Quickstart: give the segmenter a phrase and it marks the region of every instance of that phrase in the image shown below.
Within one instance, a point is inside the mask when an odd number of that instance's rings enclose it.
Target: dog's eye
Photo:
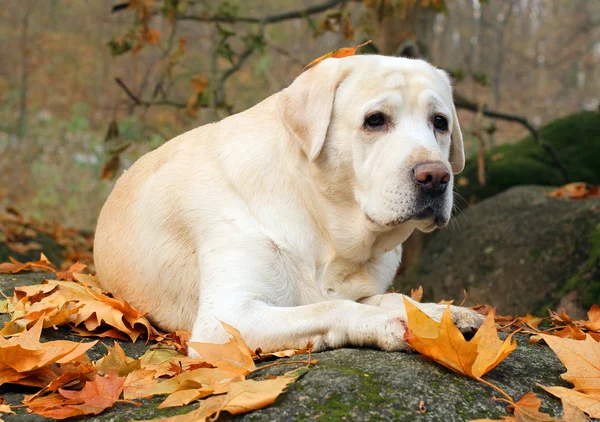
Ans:
[[[384,126],[386,122],[385,120],[385,116],[381,113],[376,113],[367,117],[364,124],[366,128],[375,129],[380,128]]]
[[[433,124],[436,129],[442,132],[446,132],[448,129],[448,122],[447,120],[444,116],[438,115],[434,117],[434,119]]]

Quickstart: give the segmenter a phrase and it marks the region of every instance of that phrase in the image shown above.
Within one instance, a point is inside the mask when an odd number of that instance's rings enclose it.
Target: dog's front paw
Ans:
[[[468,308],[452,306],[451,309],[451,314],[453,322],[462,333],[468,336],[473,335],[482,324],[485,319],[484,316]]]
[[[404,339],[407,327],[407,322],[405,312],[393,312],[388,318],[383,326],[383,332],[378,336],[377,343],[378,347],[385,351],[413,351],[411,347]]]

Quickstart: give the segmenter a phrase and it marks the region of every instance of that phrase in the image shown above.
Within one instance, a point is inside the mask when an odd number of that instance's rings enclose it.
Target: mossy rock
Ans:
[[[478,166],[476,156],[468,159],[463,173],[457,177],[458,192],[471,204],[499,193],[513,186],[526,185],[560,186],[565,183],[560,171],[554,163],[549,153],[530,136],[514,144],[502,145],[491,149],[485,154],[486,172],[486,186],[480,186],[477,178]],[[567,171],[570,182],[581,181],[600,185],[600,114],[593,112],[582,112],[556,120],[541,128],[539,132],[542,139],[553,147]]]
[[[470,303],[487,303],[498,308],[498,313],[510,315],[532,313],[547,316],[547,308],[566,307],[572,317],[583,317],[591,305],[600,302],[600,199],[573,200],[548,196],[549,188],[534,186],[522,186],[513,188],[468,208],[463,215],[456,218],[456,224],[439,232],[427,245],[417,262],[395,279],[395,287],[403,293],[422,284],[426,300],[461,299],[465,288]]]
[[[270,406],[248,414],[233,417],[224,413],[218,420],[271,421],[277,420],[294,421],[345,421],[466,421],[481,418],[499,419],[506,414],[506,404],[492,399],[499,394],[481,383],[457,374],[417,354],[391,353],[366,349],[340,349],[312,355],[320,361],[311,368]],[[533,389],[543,401],[542,409],[557,417],[561,414],[560,402],[539,388],[537,384],[568,386],[560,376],[565,370],[555,355],[547,346],[527,344],[527,337],[517,335],[518,348],[486,376],[486,380],[494,383],[516,399]],[[165,396],[159,396],[148,399],[136,400],[142,407],[127,403],[118,403],[101,414],[73,420],[106,421],[128,421],[154,419],[190,412],[197,407],[198,403],[170,409],[156,409]],[[0,285],[6,294],[12,294],[9,287],[40,282],[45,275],[38,273],[19,275],[0,274]],[[0,387],[0,395],[11,405],[18,405],[25,394],[32,394],[35,389],[5,384]],[[82,341],[65,327],[57,329],[44,329],[41,341],[61,340]],[[33,422],[48,420],[40,416],[28,414],[24,408],[15,408],[16,415],[2,414],[4,421]],[[140,341],[133,343],[119,341],[127,356],[140,357],[149,346]],[[293,365],[280,365],[260,371],[256,376],[278,375],[297,367]],[[87,353],[93,359],[97,359],[107,352],[102,342],[112,345],[112,340],[103,339]],[[419,401],[425,402],[426,413],[419,413]],[[0,315],[0,323],[7,320],[7,315]],[[293,359],[306,359],[305,355]]]

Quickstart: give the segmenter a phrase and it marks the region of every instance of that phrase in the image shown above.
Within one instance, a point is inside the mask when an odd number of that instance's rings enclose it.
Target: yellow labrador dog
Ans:
[[[324,61],[302,74],[287,88],[246,111],[187,132],[140,158],[118,181],[99,217],[94,248],[95,263],[102,286],[140,309],[148,311],[152,321],[165,330],[192,330],[193,341],[224,342],[228,337],[218,320],[238,328],[250,346],[266,350],[304,347],[310,340],[316,350],[346,346],[370,346],[390,351],[410,348],[404,341],[406,317],[402,294],[386,293],[401,259],[401,245],[415,228],[427,232],[446,225],[451,217],[453,176],[464,168],[463,144],[448,75],[421,60],[363,55]],[[462,330],[476,329],[483,319],[467,308],[451,307],[453,319]],[[428,314],[438,320],[446,307],[435,304],[417,304]]]

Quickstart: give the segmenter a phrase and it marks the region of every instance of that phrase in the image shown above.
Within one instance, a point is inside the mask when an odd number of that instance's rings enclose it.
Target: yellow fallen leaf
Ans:
[[[253,380],[248,380],[240,382],[232,383],[226,397],[226,402],[222,410],[234,414],[242,414],[265,407],[273,403],[289,384],[293,382],[306,373],[307,369],[303,367],[287,373],[282,376],[271,379],[257,381]]]
[[[562,387],[550,387],[540,386],[546,391],[572,406],[588,414],[592,418],[600,418],[600,396],[587,394],[576,390]]]
[[[435,321],[406,299],[404,301],[408,318],[408,328],[404,339],[418,352],[458,373],[479,379],[506,358],[517,346],[516,342],[512,340],[512,334],[504,341],[500,340],[497,333],[493,312],[489,313],[484,322],[473,338],[468,342],[452,321],[449,305],[443,315],[440,323]]]
[[[567,368],[567,372],[561,375],[562,378],[573,384],[575,389],[585,393],[600,395],[600,343],[595,341],[588,333],[585,340],[576,340],[548,335],[540,335],[552,349],[563,364]]]
[[[188,404],[192,402],[213,394],[213,390],[200,388],[201,389],[189,389],[176,391],[169,395],[158,407],[160,409],[164,408],[173,407],[183,406]]]

